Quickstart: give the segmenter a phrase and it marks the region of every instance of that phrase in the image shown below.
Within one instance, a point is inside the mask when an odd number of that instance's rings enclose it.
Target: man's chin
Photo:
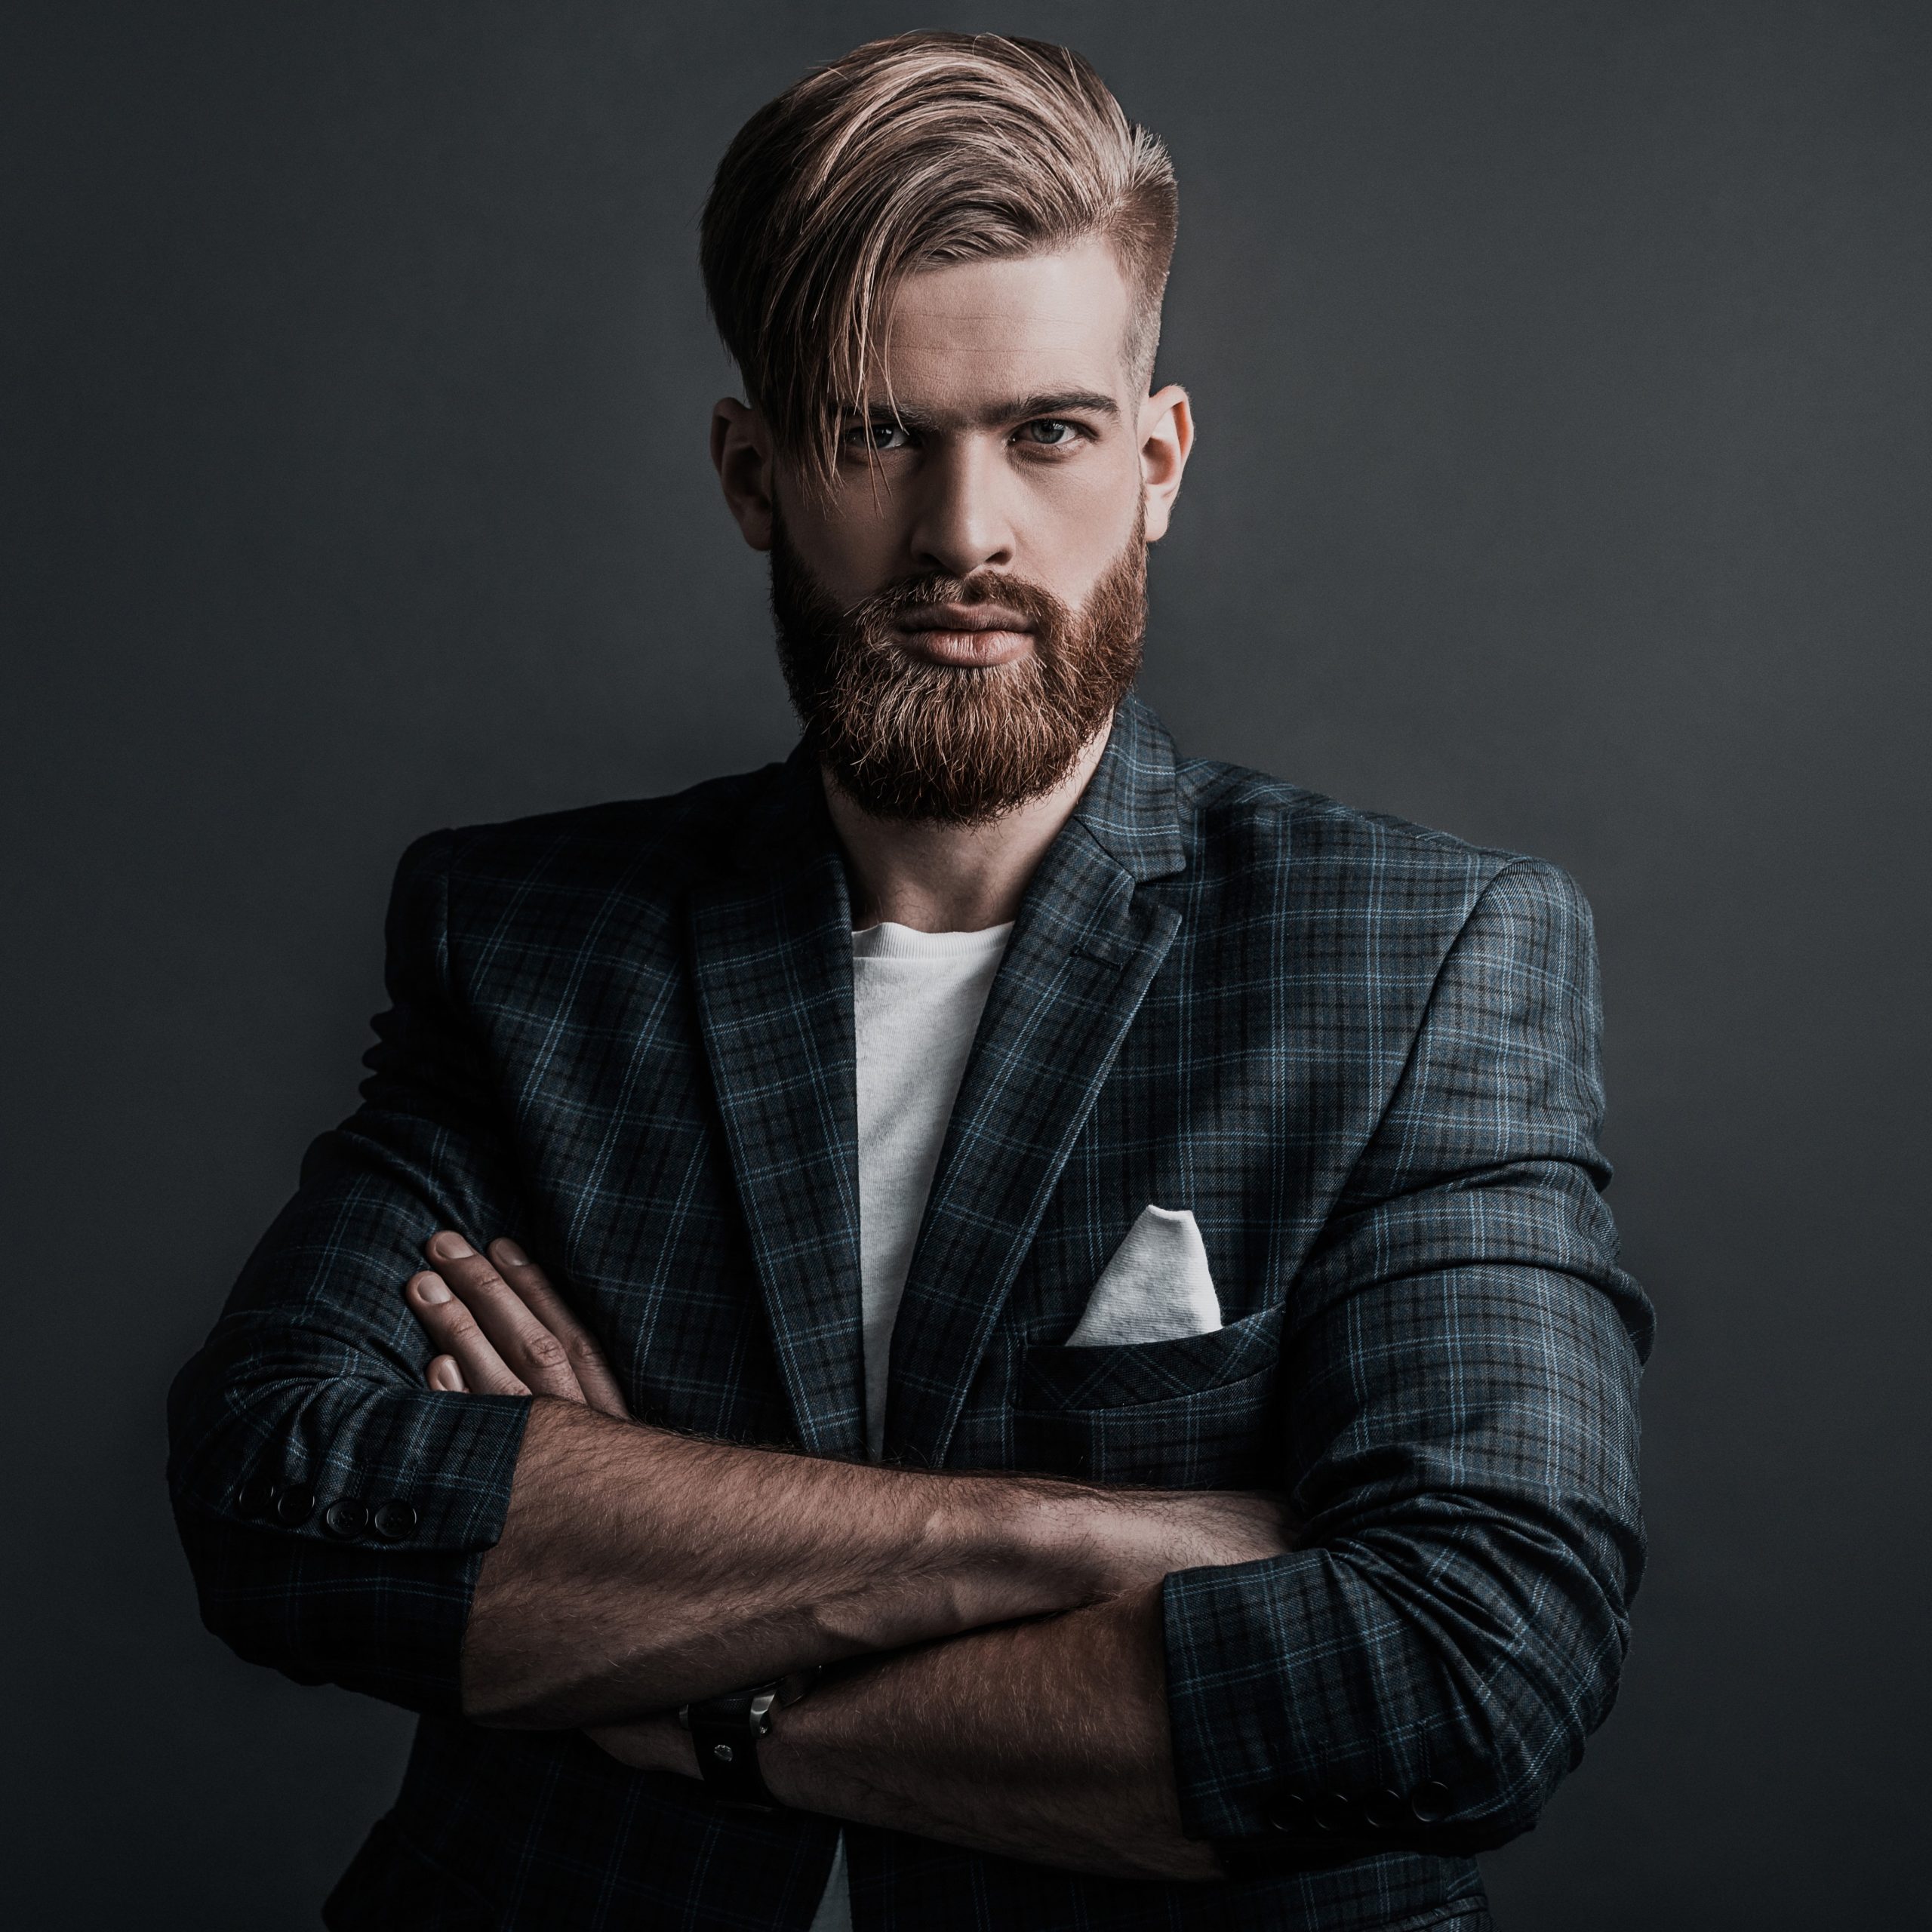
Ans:
[[[860,768],[821,750],[820,764],[836,789],[870,817],[891,822],[969,828],[992,826],[1055,790],[1075,768],[1093,741],[1091,737],[1050,764],[1035,761],[1023,775],[1014,774],[1001,783],[988,783],[985,768],[968,758],[940,752],[920,758],[894,760],[874,757]]]

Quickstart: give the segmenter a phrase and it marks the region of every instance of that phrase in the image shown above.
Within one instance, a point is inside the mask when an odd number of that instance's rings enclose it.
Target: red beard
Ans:
[[[1146,542],[1138,521],[1131,540],[1077,614],[1041,586],[990,572],[963,580],[934,574],[903,580],[841,613],[776,527],[771,561],[771,598],[784,676],[811,749],[857,804],[879,818],[976,824],[992,820],[1057,785],[1131,688],[1140,669],[1146,618]],[[900,641],[895,623],[909,612],[938,604],[977,605],[995,602],[1023,616],[1032,627],[1032,652],[1011,663],[985,667],[940,665],[911,655]]]

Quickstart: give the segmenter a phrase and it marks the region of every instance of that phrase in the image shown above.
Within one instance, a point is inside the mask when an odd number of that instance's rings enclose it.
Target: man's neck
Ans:
[[[1037,865],[1074,810],[1105,749],[1109,732],[1103,728],[1082,752],[1064,779],[1051,791],[989,823],[974,826],[881,820],[867,813],[825,774],[827,804],[850,863],[854,928],[888,921],[925,932],[977,931],[1012,921]]]

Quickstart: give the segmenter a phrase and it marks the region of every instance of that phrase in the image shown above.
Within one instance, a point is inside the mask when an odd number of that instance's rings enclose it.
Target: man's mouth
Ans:
[[[894,626],[906,649],[929,661],[948,665],[980,667],[1003,664],[1024,656],[1033,646],[1032,623],[1021,614],[996,604],[930,605],[904,614]]]

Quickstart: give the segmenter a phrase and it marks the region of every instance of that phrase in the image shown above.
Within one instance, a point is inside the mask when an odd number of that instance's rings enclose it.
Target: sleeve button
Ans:
[[[395,1542],[406,1539],[415,1531],[420,1524],[419,1513],[411,1504],[401,1499],[390,1499],[378,1506],[374,1513],[374,1527],[377,1535],[385,1541]]]
[[[1407,1821],[1410,1815],[1409,1801],[1400,1792],[1385,1788],[1374,1793],[1365,1803],[1363,1816],[1373,1829],[1383,1831],[1393,1829]]]
[[[1450,1789],[1441,1780],[1432,1779],[1420,1783],[1410,1792],[1409,1804],[1412,1814],[1417,1822],[1426,1825],[1440,1823],[1448,1817],[1454,1804]]]
[[[292,1527],[304,1523],[313,1512],[316,1500],[312,1490],[299,1484],[282,1488],[274,1505],[275,1518],[285,1526]]]
[[[1280,1797],[1272,1810],[1269,1821],[1275,1830],[1285,1833],[1304,1832],[1312,1826],[1312,1809],[1306,1798],[1297,1792],[1290,1791]]]
[[[1344,1793],[1331,1791],[1320,1796],[1315,1801],[1313,1813],[1315,1823],[1320,1830],[1334,1834],[1347,1830],[1354,1822],[1356,1810],[1352,1801]]]
[[[335,1536],[345,1540],[354,1540],[361,1537],[368,1527],[371,1515],[367,1505],[357,1499],[340,1499],[331,1503],[324,1512],[323,1521],[325,1527]]]
[[[265,1473],[258,1472],[248,1478],[237,1492],[236,1506],[240,1513],[248,1518],[258,1518],[268,1514],[276,1499],[278,1487],[272,1478]]]

